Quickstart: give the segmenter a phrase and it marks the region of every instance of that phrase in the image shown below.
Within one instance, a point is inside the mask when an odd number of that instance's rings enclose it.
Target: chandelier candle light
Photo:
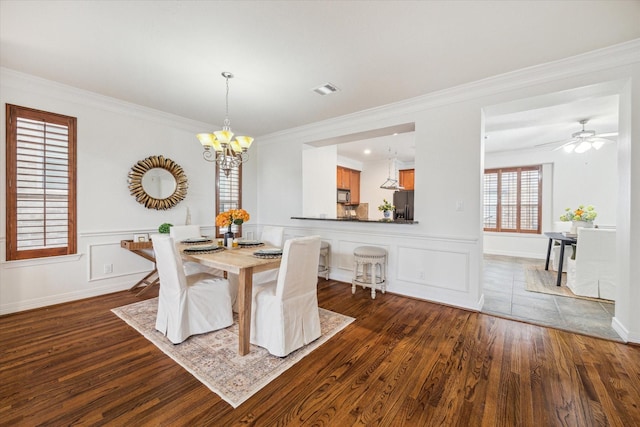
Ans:
[[[226,113],[223,125],[223,129],[212,133],[201,133],[196,135],[204,149],[203,154],[203,158],[208,161],[217,163],[224,172],[225,176],[229,176],[230,170],[239,166],[248,160],[248,155],[247,151],[250,147],[254,139],[248,136],[237,136],[233,139],[234,135],[231,129],[229,114],[229,79],[233,78],[233,74],[229,72],[223,72],[222,75],[226,80]]]

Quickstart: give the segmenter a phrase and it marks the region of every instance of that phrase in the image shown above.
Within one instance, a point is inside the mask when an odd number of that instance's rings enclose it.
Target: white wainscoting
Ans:
[[[309,221],[311,227],[295,226],[286,226],[285,238],[312,235],[320,235],[322,239],[330,244],[330,278],[350,284],[353,276],[354,264],[353,250],[359,246],[374,246],[383,248],[388,251],[387,291],[398,294],[479,311],[482,306],[482,296],[480,290],[482,254],[478,246],[481,242],[479,238],[469,238],[434,236],[412,232],[411,226],[353,223],[349,226],[331,221]],[[397,232],[389,234],[389,227],[397,227]]]

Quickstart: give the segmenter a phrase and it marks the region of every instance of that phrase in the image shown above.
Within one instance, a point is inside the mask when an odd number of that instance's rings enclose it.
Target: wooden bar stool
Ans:
[[[386,281],[387,251],[382,248],[370,246],[361,246],[354,249],[354,257],[355,265],[354,276],[352,282],[352,294],[355,294],[356,285],[360,285],[364,288],[371,287],[371,296],[374,300],[377,287],[385,294]]]
[[[326,281],[329,279],[330,265],[330,246],[328,242],[322,241],[321,243],[319,264],[318,269],[318,276],[324,276]]]

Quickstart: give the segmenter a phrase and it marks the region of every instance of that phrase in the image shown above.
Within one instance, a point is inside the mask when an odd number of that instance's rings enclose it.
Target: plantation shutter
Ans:
[[[518,172],[515,171],[511,172],[503,171],[500,177],[500,203],[501,207],[500,224],[500,229],[503,231],[517,231],[518,199]]]
[[[484,176],[484,228],[488,231],[497,231],[498,196],[498,172],[486,172]]]
[[[541,197],[541,173],[542,169],[540,165],[523,167],[485,170],[484,179],[484,231],[531,233],[540,233]]]
[[[540,169],[534,169],[530,170],[522,170],[520,174],[520,229],[523,231],[530,231],[537,232],[540,227],[539,208],[541,196],[540,193]]]
[[[232,168],[229,172],[228,176],[226,176],[224,170],[217,166],[217,214],[233,209],[238,209],[242,207],[241,200],[241,178],[242,170],[241,166],[237,168]],[[225,228],[221,228],[217,230],[218,236],[222,236],[228,230]],[[241,227],[238,227],[238,233],[241,233]]]
[[[76,252],[76,232],[75,227],[76,205],[76,171],[75,157],[76,135],[76,118],[14,106],[7,104],[7,111],[7,218],[8,222],[7,259],[12,260],[70,254]]]

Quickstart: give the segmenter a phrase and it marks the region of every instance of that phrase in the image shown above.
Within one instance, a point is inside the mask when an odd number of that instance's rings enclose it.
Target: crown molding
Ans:
[[[427,94],[417,97],[302,126],[260,136],[261,145],[276,142],[285,138],[294,138],[307,142],[323,139],[370,129],[373,121],[379,128],[407,121],[407,117],[428,109],[471,100],[486,96],[570,77],[626,66],[640,62],[640,38],[623,43],[555,61],[525,68]]]
[[[28,74],[4,67],[0,67],[0,81],[2,86],[42,96],[48,96],[63,101],[130,116],[178,128],[196,133],[206,129],[222,127],[198,121],[142,106],[115,98],[106,96]],[[3,102],[11,102],[11,100],[4,98]]]

